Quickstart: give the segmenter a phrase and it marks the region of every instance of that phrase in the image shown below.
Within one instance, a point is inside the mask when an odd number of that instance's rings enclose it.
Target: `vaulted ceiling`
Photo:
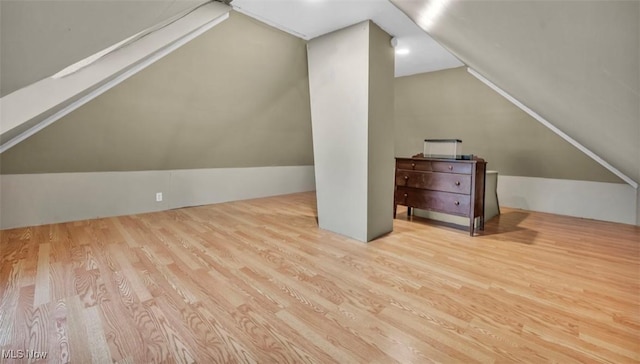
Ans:
[[[67,0],[43,1],[2,0],[0,4],[0,35],[1,39],[0,66],[1,81],[0,92],[2,97],[12,92],[56,73],[68,66],[127,38],[143,30],[205,2],[205,0],[104,1],[100,0],[83,1]]]
[[[183,1],[132,1],[118,2],[97,0],[84,2],[70,1],[8,1],[0,1],[2,44],[1,42],[2,65],[0,77],[7,93],[0,100],[0,153],[8,149],[69,113],[225,19],[231,8],[219,2]]]
[[[0,5],[0,33],[2,49],[0,53],[0,72],[2,79],[0,86],[0,97],[59,72],[66,67],[152,26],[183,14],[208,0],[135,0],[121,1],[99,0],[84,1],[66,0],[46,1],[1,0]],[[231,3],[235,9],[304,39],[309,39],[367,19],[371,19],[398,39],[398,49],[406,49],[410,54],[398,55],[396,62],[396,77],[405,75],[461,66],[463,64],[432,39],[404,14],[387,0],[343,1],[298,1],[236,0]]]
[[[640,11],[640,1],[515,1],[383,0],[342,1],[338,0],[236,0],[231,4],[238,10],[306,40],[365,19],[371,19],[398,40],[397,50],[406,51],[396,56],[396,77],[458,66],[466,64],[529,108],[633,182],[640,180]],[[142,0],[120,1],[102,0],[80,1],[66,0],[46,1],[1,0],[0,5],[0,69],[3,116],[7,96],[39,81],[84,58],[154,25],[183,15],[206,0]],[[2,135],[4,140],[7,120],[3,117]]]
[[[552,127],[582,146],[600,162],[634,187],[640,179],[640,1],[497,1],[391,0],[423,29],[472,69],[550,123]]]
[[[0,80],[0,113],[0,153],[23,140],[55,120],[59,116],[79,105],[92,92],[100,89],[119,74],[125,72],[129,66],[110,72],[98,72],[89,79],[85,76],[93,72],[88,70],[63,80],[50,77],[72,65],[84,62],[89,57],[131,37],[146,38],[145,32],[155,28],[163,29],[165,25],[195,11],[204,5],[211,6],[207,0],[132,0],[124,1],[96,0],[84,1],[64,0],[48,1],[1,0],[0,5]],[[237,0],[232,4],[238,10],[299,37],[307,39],[371,18],[397,38],[398,46],[410,53],[398,55],[396,75],[404,75],[460,66],[460,62],[431,39],[405,15],[386,0],[348,1],[277,1]],[[121,57],[109,51],[105,54],[112,58]],[[101,60],[99,68],[110,62]],[[176,38],[168,38],[168,44],[174,42]],[[153,53],[159,48],[148,48]],[[197,21],[194,29],[200,26]],[[185,34],[193,30],[186,29]]]

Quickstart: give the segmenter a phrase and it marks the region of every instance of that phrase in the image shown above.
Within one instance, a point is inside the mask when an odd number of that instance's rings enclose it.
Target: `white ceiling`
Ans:
[[[408,49],[409,54],[396,54],[395,69],[395,76],[398,77],[462,66],[461,62],[438,44],[401,11],[387,0],[234,0],[231,4],[236,10],[298,37],[308,40],[333,31],[370,19],[399,41],[395,50]]]

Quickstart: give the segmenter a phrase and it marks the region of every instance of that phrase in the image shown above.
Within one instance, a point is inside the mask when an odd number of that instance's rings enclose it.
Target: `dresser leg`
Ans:
[[[481,216],[480,217],[480,230],[484,231],[484,215],[483,215]]]
[[[410,217],[412,213],[412,209],[411,207],[407,207],[407,217]]]
[[[397,206],[399,205],[395,204],[394,205],[393,216],[394,220],[396,218]]]
[[[470,218],[470,226],[469,228],[470,236],[474,237],[475,223],[475,218]]]

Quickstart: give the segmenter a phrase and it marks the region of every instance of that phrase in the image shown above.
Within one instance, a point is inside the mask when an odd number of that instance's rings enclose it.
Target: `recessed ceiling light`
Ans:
[[[407,48],[398,48],[400,49],[396,49],[395,52],[398,55],[405,55],[410,53],[410,50]]]

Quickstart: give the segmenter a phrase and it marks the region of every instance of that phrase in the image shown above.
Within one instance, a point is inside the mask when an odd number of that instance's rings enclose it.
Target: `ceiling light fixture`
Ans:
[[[396,37],[392,37],[390,41],[390,44],[392,48],[396,48],[398,44],[398,41]]]
[[[410,50],[407,48],[398,48],[400,49],[396,49],[396,52],[395,50],[396,55],[406,55],[410,53]]]

